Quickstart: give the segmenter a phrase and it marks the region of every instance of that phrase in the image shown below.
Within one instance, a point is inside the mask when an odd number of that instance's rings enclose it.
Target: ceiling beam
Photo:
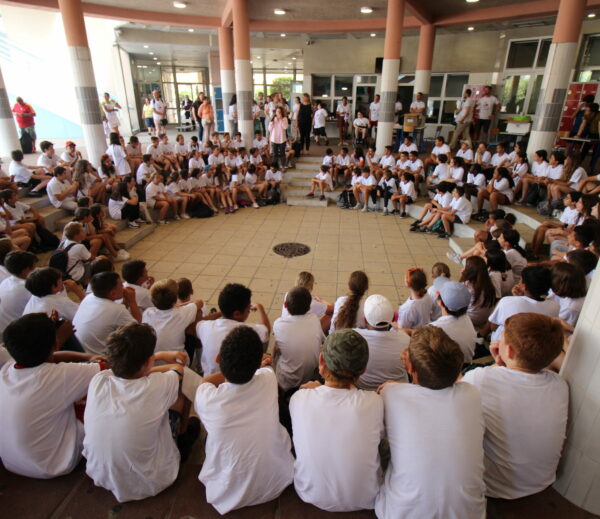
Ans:
[[[386,25],[386,18],[371,18],[369,19],[324,20],[250,20],[250,31],[255,32],[277,32],[296,33],[300,32],[309,34],[312,33],[337,33],[360,32],[385,31]],[[404,29],[415,29],[419,28],[421,24],[416,17],[410,16],[404,18]]]
[[[223,10],[221,18],[221,27],[231,27],[233,23],[233,16],[232,18],[233,9],[232,0],[228,0]]]
[[[409,10],[414,16],[421,24],[430,24],[433,22],[433,18],[429,12],[418,2],[421,0],[406,0],[406,4]]]

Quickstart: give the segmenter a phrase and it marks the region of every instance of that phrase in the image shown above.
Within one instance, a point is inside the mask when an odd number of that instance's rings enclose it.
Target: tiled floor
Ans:
[[[298,273],[303,270],[310,270],[316,278],[315,294],[328,301],[346,293],[349,274],[354,270],[364,269],[370,277],[369,294],[378,293],[386,296],[395,304],[403,303],[408,294],[404,281],[406,269],[416,266],[423,267],[429,278],[432,264],[444,260],[450,267],[455,278],[459,275],[459,267],[447,259],[448,242],[437,238],[407,232],[412,219],[340,209],[332,205],[326,208],[308,207],[291,207],[281,204],[258,209],[243,209],[232,215],[221,214],[211,219],[176,222],[161,227],[130,250],[132,257],[147,260],[149,273],[157,279],[187,277],[193,282],[195,298],[203,299],[209,307],[216,307],[220,290],[227,282],[240,282],[252,288],[254,302],[263,303],[272,321],[280,315],[283,294],[293,286]],[[310,246],[311,252],[304,256],[288,259],[273,253],[273,246],[283,242],[299,242]]]

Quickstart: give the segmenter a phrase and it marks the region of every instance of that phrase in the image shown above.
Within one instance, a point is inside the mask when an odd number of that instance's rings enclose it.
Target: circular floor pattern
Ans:
[[[277,244],[273,249],[275,253],[284,257],[289,258],[306,255],[311,251],[310,247],[304,244],[300,243],[290,242]]]

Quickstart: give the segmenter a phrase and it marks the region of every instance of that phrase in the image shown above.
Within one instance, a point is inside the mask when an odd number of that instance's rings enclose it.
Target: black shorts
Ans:
[[[322,128],[314,128],[314,132],[313,132],[315,136],[320,136],[327,137],[326,132],[326,128],[324,127],[320,127]]]
[[[454,218],[455,218],[453,223],[457,224],[461,224],[463,223],[461,218],[457,215],[455,213]]]
[[[27,188],[33,188],[42,182],[41,181],[41,180],[33,178],[30,178],[28,182],[24,183],[21,182],[17,183],[18,187]]]

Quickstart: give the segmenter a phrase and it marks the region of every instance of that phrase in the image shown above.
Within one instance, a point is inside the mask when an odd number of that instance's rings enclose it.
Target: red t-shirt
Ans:
[[[21,105],[17,102],[13,108],[13,112],[18,112],[19,115],[16,115],[17,125],[18,123],[19,128],[26,128],[35,125],[34,117],[30,115],[24,115],[34,113],[33,108],[29,104],[25,103]]]

